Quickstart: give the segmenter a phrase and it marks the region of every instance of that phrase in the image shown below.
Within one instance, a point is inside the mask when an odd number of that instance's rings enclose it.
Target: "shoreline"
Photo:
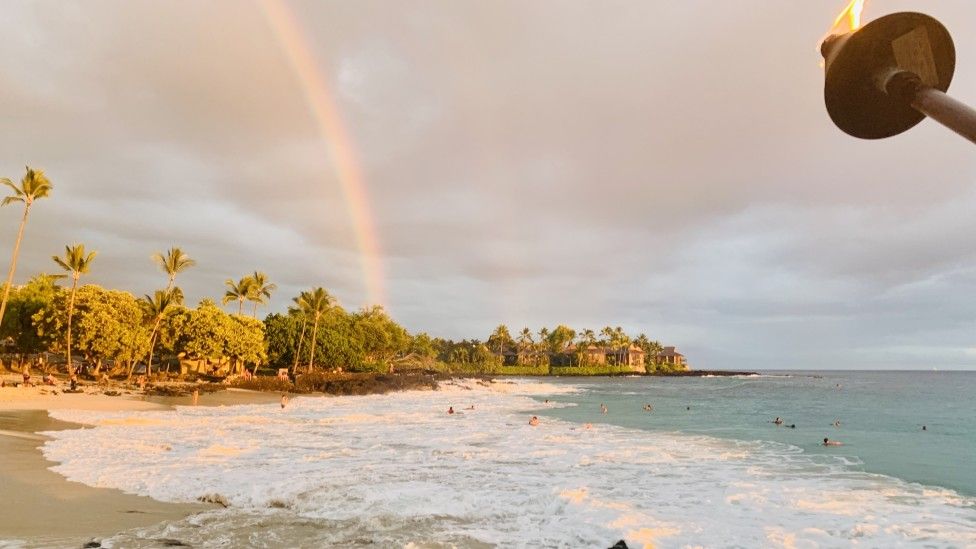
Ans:
[[[28,546],[81,546],[127,530],[178,520],[216,507],[210,503],[169,503],[108,488],[98,488],[71,481],[50,469],[57,463],[46,459],[40,448],[49,438],[38,433],[68,429],[80,429],[86,426],[52,418],[48,412],[62,409],[132,411],[170,410],[177,406],[193,406],[192,383],[148,389],[145,393],[117,385],[105,386],[87,385],[84,392],[74,394],[64,393],[61,387],[7,387],[0,389],[0,463],[0,483],[3,500],[20,502],[0,515],[0,542],[24,543]],[[461,378],[492,379],[563,377],[567,376],[519,376],[489,375],[473,376],[415,372],[417,373],[340,375],[323,381],[321,391],[291,394],[307,396],[339,396],[374,394],[436,388],[438,382]],[[218,387],[210,385],[198,397],[197,406],[222,406],[278,403],[283,387],[244,388],[232,386]],[[751,375],[747,372],[721,372],[694,371],[664,374],[643,374],[644,377],[698,377],[706,375]]]
[[[69,480],[49,468],[57,464],[47,460],[39,448],[48,438],[37,432],[80,428],[84,426],[51,418],[46,410],[0,410],[0,455],[3,466],[0,470],[0,484],[3,488],[3,501],[15,501],[18,505],[6,505],[0,516],[0,541],[25,542],[27,546],[79,546],[117,532],[179,519],[209,509],[208,505],[167,503],[109,488],[97,488]]]
[[[54,395],[49,389],[45,395],[37,388],[0,388],[0,481],[0,499],[18,504],[6,506],[0,516],[0,545],[55,547],[79,547],[123,531],[182,519],[218,507],[203,503],[168,503],[110,488],[97,488],[69,480],[50,468],[57,465],[42,454],[41,447],[49,438],[39,432],[86,428],[84,425],[53,419],[48,412],[61,409],[133,411],[170,410],[176,405],[192,405],[192,396],[145,397],[132,394],[116,396],[88,393]],[[266,404],[278,402],[279,395],[229,388],[222,391],[200,395],[198,406],[218,406],[242,404]]]

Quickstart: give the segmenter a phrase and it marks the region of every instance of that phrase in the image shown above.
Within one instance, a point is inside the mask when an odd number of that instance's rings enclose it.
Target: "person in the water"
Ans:
[[[603,414],[607,414],[608,412],[608,408],[605,403],[601,403],[600,407]]]
[[[771,422],[778,426],[783,424],[783,420],[779,417],[774,418],[776,419]]]
[[[532,417],[529,421],[529,425],[532,426],[538,426],[539,424],[539,420],[537,416],[532,416]]]
[[[841,424],[840,420],[835,420],[835,422],[833,424],[834,427],[840,427],[841,425]]]
[[[450,406],[447,412],[450,415],[455,414],[455,412],[453,408],[453,406]]]
[[[842,446],[843,442],[830,440],[829,438],[825,437],[823,440],[823,446]]]
[[[927,426],[925,425],[922,426],[922,431],[927,431]]]
[[[286,394],[282,394],[280,404],[281,408],[284,409],[288,403],[288,395]]]
[[[649,412],[653,411],[653,407],[652,405],[648,403],[643,406],[643,410],[647,412]]]
[[[794,429],[796,428],[796,425],[794,424],[792,424],[788,426],[789,428]]]

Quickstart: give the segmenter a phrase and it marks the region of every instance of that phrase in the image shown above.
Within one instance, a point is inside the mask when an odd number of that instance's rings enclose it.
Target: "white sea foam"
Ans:
[[[194,501],[201,495],[218,493],[228,500],[232,508],[204,513],[179,522],[131,532],[113,540],[116,547],[138,546],[151,538],[174,537],[202,546],[307,546],[365,544],[420,547],[499,545],[505,547],[606,547],[622,537],[634,546],[763,546],[792,547],[823,546],[976,545],[976,502],[952,491],[910,484],[887,477],[860,473],[831,456],[810,456],[791,446],[642,431],[602,425],[592,428],[544,418],[540,427],[530,427],[526,420],[545,405],[526,395],[547,395],[576,390],[572,386],[521,382],[509,384],[465,382],[446,386],[442,391],[341,398],[294,398],[284,411],[275,405],[220,407],[183,407],[165,412],[53,411],[56,418],[90,424],[95,428],[54,432],[42,449],[61,475],[94,486],[112,487],[166,501]],[[463,413],[447,416],[448,405]]]

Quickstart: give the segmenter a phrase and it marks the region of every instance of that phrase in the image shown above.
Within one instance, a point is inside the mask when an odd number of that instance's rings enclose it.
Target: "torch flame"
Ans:
[[[829,34],[841,34],[854,31],[860,28],[862,14],[867,0],[852,0],[847,6],[836,18]],[[844,22],[846,21],[849,28],[844,29]]]
[[[838,15],[830,29],[821,41],[821,44],[832,36],[846,34],[858,30],[861,26],[861,19],[867,0],[851,0],[845,9]],[[821,68],[825,68],[825,60],[821,59],[819,64]],[[819,46],[817,50],[822,50]]]

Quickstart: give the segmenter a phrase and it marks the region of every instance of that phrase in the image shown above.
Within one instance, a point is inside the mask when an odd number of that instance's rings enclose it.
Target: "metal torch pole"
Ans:
[[[938,90],[930,87],[921,87],[916,93],[911,105],[915,109],[959,134],[972,142],[976,144],[976,110]]]
[[[921,78],[913,72],[904,70],[894,69],[880,73],[881,77],[876,80],[878,87],[889,96],[910,106],[919,112],[936,121],[976,144],[976,110],[937,89],[923,83]]]

